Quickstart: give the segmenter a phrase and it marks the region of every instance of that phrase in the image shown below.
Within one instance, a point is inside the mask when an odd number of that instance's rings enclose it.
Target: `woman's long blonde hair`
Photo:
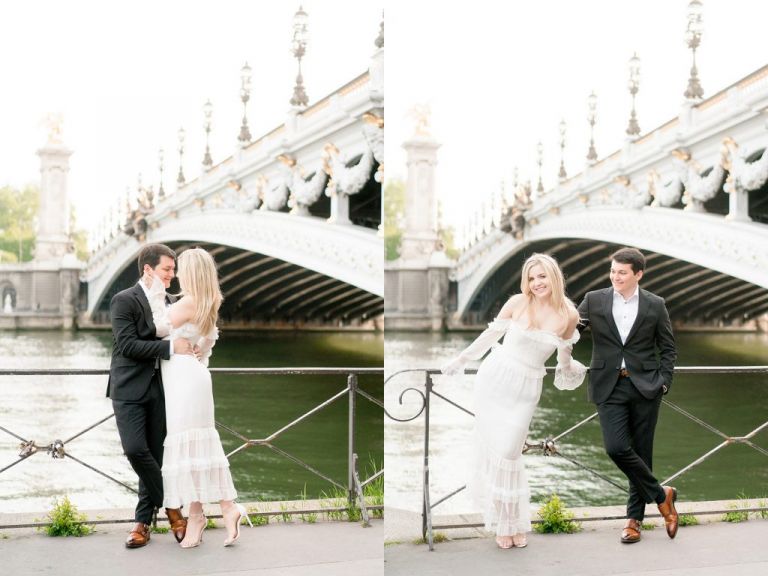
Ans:
[[[552,306],[558,314],[567,320],[569,316],[570,310],[574,308],[573,304],[567,297],[565,293],[565,283],[563,274],[556,260],[552,257],[546,254],[534,253],[525,262],[523,266],[520,285],[522,294],[527,297],[527,304],[530,316],[532,321],[534,319],[530,315],[533,310],[531,306],[534,301],[534,296],[530,286],[529,278],[531,269],[537,265],[542,267],[550,282],[552,295]]]
[[[179,276],[183,277],[185,289],[181,291],[182,295],[189,296],[194,300],[196,308],[194,315],[191,321],[198,326],[202,335],[207,335],[215,328],[218,318],[218,312],[223,299],[219,284],[215,262],[208,252],[200,248],[192,248],[181,253],[178,258]]]

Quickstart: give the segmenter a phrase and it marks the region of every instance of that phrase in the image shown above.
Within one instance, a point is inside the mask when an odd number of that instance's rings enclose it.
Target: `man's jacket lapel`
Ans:
[[[153,333],[157,331],[153,321],[153,315],[147,298],[142,287],[137,283],[134,287],[133,293],[135,298],[137,299],[144,312],[145,321]]]
[[[614,292],[613,287],[605,290],[603,305],[603,309],[606,321],[612,334],[621,345],[621,338],[613,316],[613,294]]]
[[[637,316],[627,337],[625,344],[628,343],[637,331],[648,311],[650,306],[650,300],[643,294],[643,290],[638,290],[638,296],[639,300],[638,305],[638,311]]]

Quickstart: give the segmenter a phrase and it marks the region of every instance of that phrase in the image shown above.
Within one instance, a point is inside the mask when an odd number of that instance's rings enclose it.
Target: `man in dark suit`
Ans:
[[[677,492],[673,487],[661,486],[652,473],[653,441],[662,395],[668,393],[672,383],[674,365],[677,354],[669,316],[663,299],[638,287],[645,270],[645,258],[638,249],[623,248],[612,254],[610,274],[612,287],[587,293],[579,307],[580,329],[590,326],[593,342],[588,391],[589,399],[597,405],[606,452],[628,478],[630,486],[627,508],[627,522],[621,534],[621,543],[633,543],[640,540],[640,531],[646,503],[656,502],[664,519],[668,536],[673,539],[677,533],[678,519],[675,503]]]
[[[158,339],[148,299],[148,291],[155,277],[159,278],[167,289],[174,276],[176,254],[168,247],[161,244],[148,244],[138,254],[138,265],[141,278],[137,284],[116,294],[111,301],[110,310],[114,342],[106,397],[111,397],[123,450],[139,479],[139,499],[135,514],[135,526],[126,542],[127,548],[136,548],[146,545],[150,538],[149,527],[154,509],[163,506],[163,489],[161,468],[165,435],[165,403],[160,368],[160,359],[169,359],[171,354],[192,354],[192,346],[188,340],[178,339],[171,341]],[[165,509],[176,540],[181,541],[184,535],[186,523],[179,509]]]

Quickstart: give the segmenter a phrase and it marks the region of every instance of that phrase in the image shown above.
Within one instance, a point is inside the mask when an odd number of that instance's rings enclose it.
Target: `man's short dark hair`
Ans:
[[[138,257],[138,262],[139,276],[143,275],[144,265],[147,264],[153,269],[159,264],[162,256],[166,256],[172,258],[175,263],[176,257],[176,253],[166,245],[157,243],[159,244],[146,244],[140,251]]]
[[[640,271],[645,270],[646,262],[644,255],[636,248],[625,247],[618,250],[611,255],[611,260],[623,264],[630,264],[633,271],[636,275]]]

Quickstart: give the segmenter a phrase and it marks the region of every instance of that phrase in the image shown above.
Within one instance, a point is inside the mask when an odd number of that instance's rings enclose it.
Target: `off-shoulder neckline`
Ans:
[[[527,333],[537,333],[551,336],[562,342],[568,342],[572,340],[578,333],[577,329],[574,330],[574,334],[569,338],[563,338],[557,334],[553,332],[547,330],[534,328],[524,328],[518,323],[511,319],[508,319],[510,326],[515,326],[519,331]]]

